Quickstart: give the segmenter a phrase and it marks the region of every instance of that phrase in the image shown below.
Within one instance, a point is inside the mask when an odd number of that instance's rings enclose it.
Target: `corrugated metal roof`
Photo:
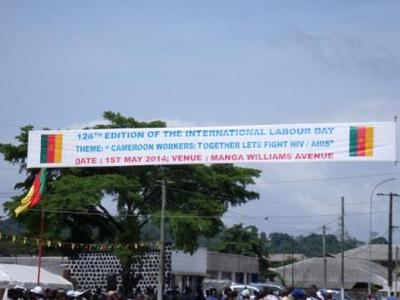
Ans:
[[[388,245],[380,244],[372,244],[371,247],[371,260],[374,261],[379,262],[383,262],[388,261]],[[363,246],[346,251],[344,252],[344,256],[356,259],[361,259],[368,260],[369,258],[369,245],[363,245]],[[400,248],[397,246],[392,246],[393,260],[395,259],[396,248]],[[340,256],[340,253],[339,255],[336,256]]]
[[[274,269],[284,277],[287,283],[292,283],[292,265],[293,265],[295,275],[294,278],[295,286],[300,287],[307,287],[314,284],[321,288],[324,284],[323,263],[323,258],[321,257],[307,259],[281,268]],[[368,283],[368,261],[359,259],[345,258],[345,289],[351,289],[357,283],[361,282]],[[328,288],[332,288],[336,289],[341,287],[340,281],[341,267],[341,261],[338,257],[334,258],[327,257],[327,278]],[[375,263],[371,263],[371,282],[376,285],[385,286],[387,285],[387,268]]]

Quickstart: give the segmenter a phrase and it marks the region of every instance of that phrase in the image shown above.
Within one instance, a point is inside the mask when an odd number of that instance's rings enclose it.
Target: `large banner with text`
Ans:
[[[245,126],[176,128],[138,128],[89,130],[65,130],[33,131],[29,132],[28,155],[28,168],[90,167],[150,165],[195,164],[254,162],[264,163],[279,162],[287,162],[349,161],[396,161],[395,122],[364,123],[302,124]]]

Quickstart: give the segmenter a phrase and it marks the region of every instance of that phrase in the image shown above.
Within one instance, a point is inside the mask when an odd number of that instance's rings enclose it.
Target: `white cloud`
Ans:
[[[361,99],[353,102],[349,101],[340,111],[330,112],[332,121],[337,122],[352,122],[375,121],[390,121],[394,120],[395,115],[400,115],[400,99],[374,98],[370,98],[365,100]]]
[[[380,45],[371,43],[371,41],[366,41],[359,37],[338,35],[323,36],[301,31],[292,31],[291,32],[280,34],[278,37],[274,36],[267,36],[267,46],[281,50],[291,50],[295,49],[296,54],[304,55],[310,59],[321,63],[330,68],[340,68],[357,73],[358,75],[371,77],[377,79],[396,79],[400,78],[400,60],[392,51]]]

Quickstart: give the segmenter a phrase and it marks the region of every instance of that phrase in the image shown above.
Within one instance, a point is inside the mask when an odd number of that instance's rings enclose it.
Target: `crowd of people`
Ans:
[[[51,289],[44,289],[37,285],[34,289],[27,289],[19,287],[12,289],[7,290],[7,299],[14,300],[76,300],[111,300],[128,299],[128,298],[124,298],[116,291],[109,291],[105,293],[99,292],[93,292],[89,290],[83,291],[74,291],[72,290],[66,291],[62,289],[53,290]],[[128,297],[133,300],[135,297]],[[154,299],[147,299],[150,300],[156,300]]]
[[[178,289],[167,290],[164,296],[164,300],[332,300],[332,294],[321,295],[315,285],[303,291],[298,289],[289,289],[279,294],[274,290],[267,287],[251,296],[249,289],[245,288],[239,292],[228,287],[223,290],[214,289],[193,291],[192,289],[187,287],[181,293]],[[124,296],[116,291],[108,291],[104,293],[99,290],[97,293],[90,290],[84,291],[67,291],[60,289],[55,290],[47,289],[43,289],[39,286],[32,289],[26,289],[18,287],[7,290],[7,298],[13,300],[70,300],[74,299],[79,300],[157,300],[157,296],[154,289],[147,289],[143,293],[139,287],[132,295]]]

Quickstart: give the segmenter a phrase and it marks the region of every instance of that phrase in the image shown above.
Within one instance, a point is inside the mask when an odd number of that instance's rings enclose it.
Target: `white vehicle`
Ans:
[[[260,292],[260,289],[256,287],[250,285],[242,284],[232,284],[230,287],[232,290],[237,292],[239,299],[242,299],[245,294],[248,293],[250,297],[251,300],[252,300],[255,298],[256,294]]]
[[[268,288],[272,291],[275,296],[282,296],[283,292],[287,289],[281,285],[275,282],[259,282],[257,283],[250,283],[249,285],[253,286],[257,288],[261,291],[266,288]]]

